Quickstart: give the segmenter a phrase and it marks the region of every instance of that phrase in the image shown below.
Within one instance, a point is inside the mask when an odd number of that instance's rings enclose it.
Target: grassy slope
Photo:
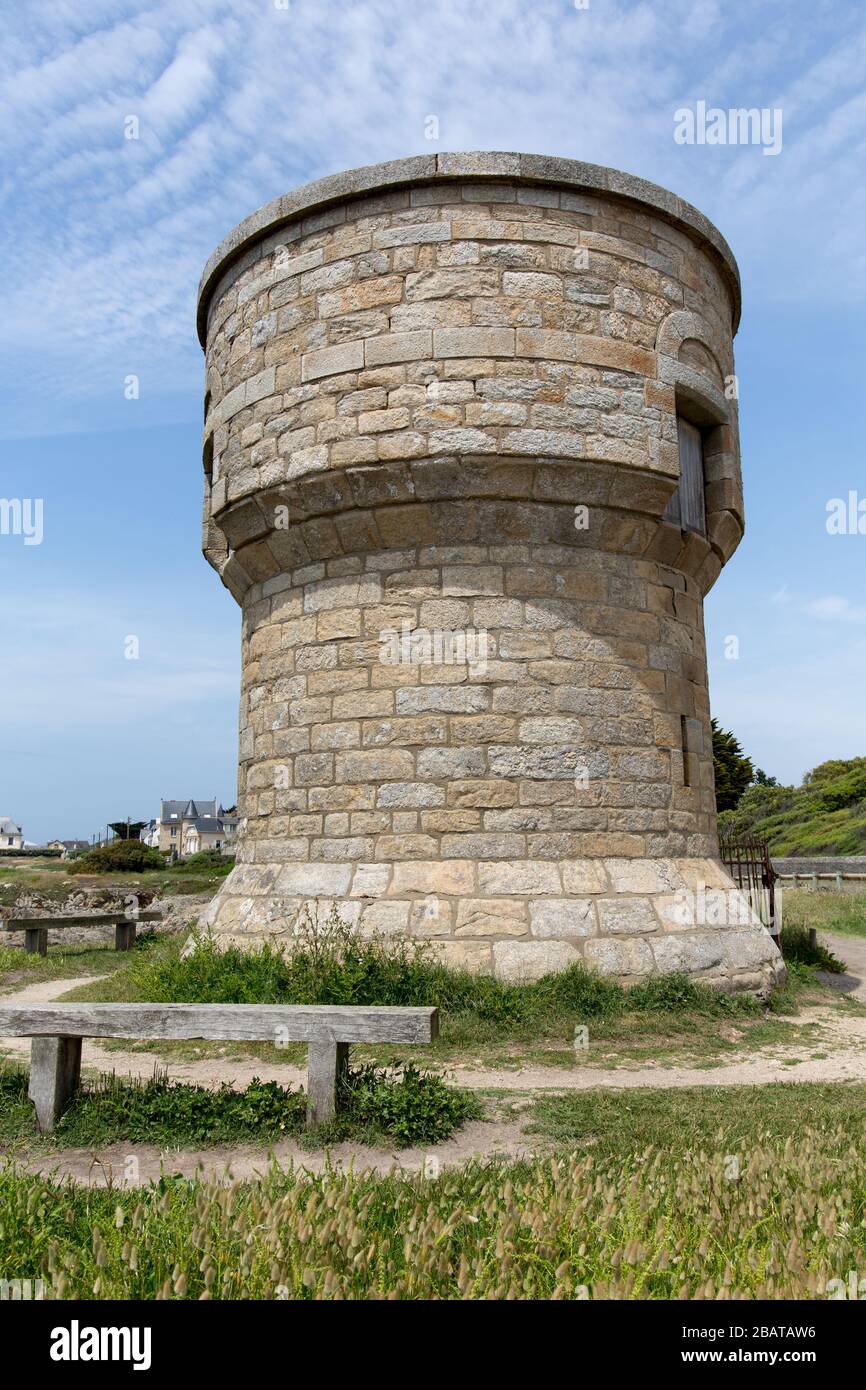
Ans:
[[[733,835],[754,834],[767,841],[774,856],[849,855],[866,855],[866,758],[824,763],[807,775],[801,787],[752,787],[746,792],[735,810],[722,813],[719,824],[724,833]]]

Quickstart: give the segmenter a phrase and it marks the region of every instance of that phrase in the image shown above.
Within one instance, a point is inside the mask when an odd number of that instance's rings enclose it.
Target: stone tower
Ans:
[[[528,154],[471,153],[414,157],[328,177],[277,199],[243,221],[209,258],[199,292],[199,329],[206,353],[204,552],[243,609],[238,862],[205,918],[224,940],[290,934],[301,906],[338,910],[361,931],[432,938],[448,961],[512,979],[535,977],[578,960],[624,980],[681,969],[721,987],[764,991],[783,971],[777,950],[718,863],[702,601],[743,534],[732,338],[741,312],[738,270],[725,240],[697,210],[662,188],[608,168]]]

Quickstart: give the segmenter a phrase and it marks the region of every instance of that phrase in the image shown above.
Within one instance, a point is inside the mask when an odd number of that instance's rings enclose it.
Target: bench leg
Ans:
[[[329,1042],[309,1042],[308,1047],[308,1090],[307,1127],[314,1127],[334,1119],[336,1107],[336,1089],[339,1079],[345,1074],[348,1064],[348,1043]]]
[[[25,932],[25,953],[32,954],[38,953],[43,956],[47,956],[48,942],[48,928],[27,928]]]
[[[134,944],[136,936],[136,923],[133,921],[126,921],[115,925],[115,946],[117,951],[127,951],[131,949]]]
[[[31,1045],[31,1068],[28,1094],[34,1105],[40,1131],[44,1133],[51,1131],[70,1101],[80,1082],[82,1039],[73,1037],[33,1037]]]

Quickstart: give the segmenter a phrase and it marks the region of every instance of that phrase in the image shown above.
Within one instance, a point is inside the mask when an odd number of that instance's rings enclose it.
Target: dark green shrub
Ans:
[[[226,876],[236,864],[233,856],[223,855],[219,849],[207,849],[177,860],[169,867],[169,871],[173,873],[199,869],[203,869]]]
[[[781,934],[781,949],[786,962],[794,962],[807,966],[813,966],[831,973],[845,973],[846,966],[827,948],[818,941],[813,945],[810,940],[809,931],[806,927],[792,924],[783,926]]]
[[[449,1088],[439,1075],[422,1072],[412,1064],[401,1069],[388,1071],[369,1066],[351,1070],[340,1088],[339,1100],[346,1120],[354,1129],[361,1128],[383,1133],[406,1146],[439,1143],[449,1138],[466,1120],[481,1114],[477,1100],[467,1093]]]
[[[160,869],[164,867],[164,861],[160,852],[138,840],[117,840],[107,845],[99,846],[89,851],[77,859],[69,862],[67,871],[71,874],[84,874],[118,872],[140,872],[151,869]]]
[[[305,1093],[256,1078],[241,1092],[224,1083],[217,1090],[180,1082],[159,1074],[142,1081],[105,1074],[94,1082],[86,1082],[54,1129],[59,1144],[85,1147],[120,1142],[164,1144],[172,1146],[244,1142],[268,1143],[285,1136],[305,1132],[307,1099]],[[379,1135],[400,1146],[440,1142],[450,1137],[465,1120],[481,1113],[474,1097],[449,1087],[441,1076],[409,1066],[387,1070],[364,1066],[350,1070],[338,1088],[336,1118],[321,1133],[327,1142],[361,1134],[371,1139]],[[0,1137],[11,1139],[33,1131],[34,1122],[25,1069],[0,1067]]]

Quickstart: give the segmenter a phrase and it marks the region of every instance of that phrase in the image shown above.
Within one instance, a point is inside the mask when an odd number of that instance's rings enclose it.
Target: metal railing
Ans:
[[[781,929],[781,903],[777,901],[775,886],[778,876],[772,864],[767,843],[755,837],[746,836],[735,839],[721,839],[720,844],[720,855],[722,862],[742,892],[746,894],[753,910],[775,939],[779,936]]]

